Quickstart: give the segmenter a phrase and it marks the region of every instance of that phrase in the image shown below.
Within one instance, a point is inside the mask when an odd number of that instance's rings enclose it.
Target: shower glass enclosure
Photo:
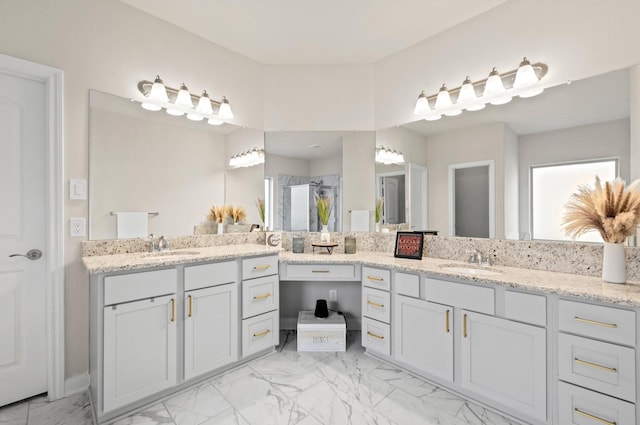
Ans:
[[[319,232],[322,226],[319,220],[314,197],[315,193],[322,198],[328,198],[331,202],[328,228],[330,232],[341,231],[342,227],[341,213],[342,209],[341,188],[341,177],[337,174],[332,175],[316,176],[309,177],[301,176],[278,175],[279,192],[281,196],[279,200],[277,223],[278,228],[285,231],[302,231]]]

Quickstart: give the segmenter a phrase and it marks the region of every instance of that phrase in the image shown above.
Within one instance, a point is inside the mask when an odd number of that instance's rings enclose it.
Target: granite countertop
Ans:
[[[141,252],[106,255],[86,256],[82,259],[87,271],[91,274],[138,270],[200,262],[213,261],[268,254],[278,254],[282,250],[262,245],[246,243],[242,244],[178,249],[155,253]]]
[[[294,263],[358,263],[368,266],[389,267],[400,271],[425,273],[436,278],[454,278],[458,280],[489,284],[547,294],[553,294],[640,308],[640,282],[628,282],[624,284],[614,284],[603,282],[601,278],[581,275],[502,266],[491,266],[484,269],[494,274],[467,273],[463,270],[454,270],[450,267],[466,268],[478,266],[458,261],[425,257],[421,260],[395,258],[392,253],[360,251],[355,254],[334,253],[330,255],[326,253],[308,253],[298,254],[262,245],[248,243],[243,244],[197,248],[178,249],[162,253],[149,253],[145,252],[83,257],[84,264],[90,274],[136,270],[208,261],[214,261],[242,257],[270,254],[278,254],[281,262]]]

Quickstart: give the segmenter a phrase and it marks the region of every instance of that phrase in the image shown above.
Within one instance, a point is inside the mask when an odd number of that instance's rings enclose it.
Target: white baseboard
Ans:
[[[90,379],[88,372],[70,377],[65,380],[65,397],[79,393],[86,390],[89,387]]]

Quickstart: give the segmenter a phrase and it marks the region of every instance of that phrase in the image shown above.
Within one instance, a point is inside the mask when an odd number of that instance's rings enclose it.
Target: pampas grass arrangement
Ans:
[[[229,216],[229,210],[227,206],[217,206],[213,205],[210,209],[210,211],[207,217],[209,220],[218,223],[223,223],[225,219]]]
[[[256,205],[258,209],[259,215],[260,218],[263,224],[265,223],[265,199],[259,197],[256,201]]]
[[[375,223],[379,223],[380,222],[383,210],[384,201],[385,200],[381,197],[377,199],[375,209]]]
[[[238,223],[246,219],[246,212],[244,208],[242,207],[234,207],[230,205],[228,208],[229,208],[229,214],[232,218],[234,223]]]
[[[612,181],[606,181],[603,186],[600,180],[596,175],[595,186],[583,185],[579,186],[577,193],[572,194],[567,204],[562,224],[565,234],[575,240],[576,238],[589,231],[598,231],[605,242],[612,243],[623,243],[627,237],[635,234],[637,226],[640,222],[640,180],[635,181],[627,187],[622,179],[618,178]]]

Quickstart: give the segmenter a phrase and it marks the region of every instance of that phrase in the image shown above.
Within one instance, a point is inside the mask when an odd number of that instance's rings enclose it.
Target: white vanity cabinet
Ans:
[[[559,424],[614,424],[621,425],[636,424],[637,380],[636,361],[636,312],[614,307],[577,302],[570,300],[560,300],[558,309],[559,331],[558,339],[559,399]]]
[[[390,296],[391,280],[391,274],[390,270],[366,266],[362,266],[362,329],[361,334],[362,346],[372,352],[376,352],[385,356],[391,356],[391,300]]]
[[[238,323],[239,319],[238,298],[238,266],[237,261],[225,261],[225,262],[188,266],[184,270],[184,284],[185,288],[183,313],[184,319],[184,376],[186,380],[236,362],[238,358]]]
[[[175,385],[177,380],[176,367],[177,337],[176,292],[177,275],[175,268],[104,277],[103,333],[102,344],[103,348],[102,401],[103,411],[110,411]]]
[[[247,357],[278,345],[279,341],[279,290],[278,257],[274,255],[242,259],[242,357]]]
[[[469,390],[540,421],[545,421],[547,417],[546,402],[547,397],[546,330],[540,327],[504,319],[499,317],[463,310],[461,328],[462,332],[460,382],[461,387]]]

